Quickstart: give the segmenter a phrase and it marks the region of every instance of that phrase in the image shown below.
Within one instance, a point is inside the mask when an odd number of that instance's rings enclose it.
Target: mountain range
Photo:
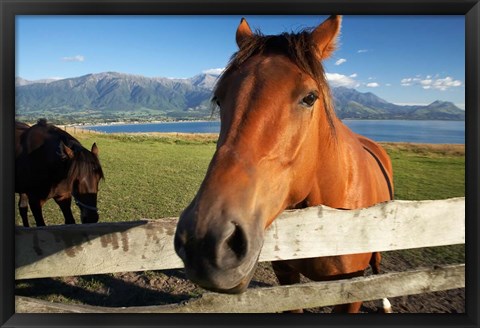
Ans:
[[[39,117],[45,117],[54,122],[70,123],[91,122],[165,120],[186,120],[208,118],[212,115],[210,101],[213,88],[219,75],[203,73],[187,79],[155,78],[112,72],[105,72],[58,80],[52,79],[30,81],[17,77],[15,82],[16,86],[16,117],[28,121],[34,121]],[[358,119],[461,120],[465,120],[465,111],[460,109],[450,102],[436,101],[426,106],[402,106],[390,103],[371,93],[361,93],[354,89],[342,87],[332,88],[337,115],[342,119]]]

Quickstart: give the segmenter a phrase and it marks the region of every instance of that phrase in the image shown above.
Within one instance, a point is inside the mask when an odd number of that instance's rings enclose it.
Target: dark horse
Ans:
[[[66,132],[52,125],[41,119],[38,123],[29,128],[25,123],[16,122],[16,153],[15,192],[20,193],[19,210],[24,226],[28,226],[27,209],[27,198],[37,226],[44,226],[45,222],[42,213],[42,207],[48,199],[53,198],[62,211],[66,224],[74,224],[75,220],[71,210],[71,201],[73,196],[77,205],[80,209],[82,223],[98,223],[97,197],[99,180],[103,178],[103,172],[98,157],[98,148],[94,142],[90,152],[82,146],[79,141]]]
[[[335,115],[332,98],[321,61],[329,57],[334,50],[341,23],[341,16],[332,16],[312,31],[303,31],[296,34],[264,35],[253,32],[243,18],[235,34],[239,49],[218,81],[214,91],[213,101],[220,109],[221,127],[217,147],[205,177],[195,197],[181,215],[177,226],[174,245],[177,253],[184,263],[187,276],[194,282],[207,289],[227,293],[240,293],[246,289],[253,275],[263,243],[265,230],[284,209],[303,208],[320,204],[339,209],[355,209],[368,207],[393,198],[392,166],[387,153],[376,143],[351,131]],[[370,264],[375,274],[379,271],[380,253],[368,253],[273,262],[272,266],[281,284],[299,283],[300,273],[315,281],[361,276]],[[335,311],[358,312],[361,302],[336,306]]]

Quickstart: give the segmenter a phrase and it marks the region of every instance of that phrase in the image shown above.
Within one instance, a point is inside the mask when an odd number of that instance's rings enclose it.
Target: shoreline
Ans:
[[[219,122],[219,120],[187,120],[169,121],[156,120],[152,121],[137,121],[129,122],[123,121],[103,123],[81,123],[63,124],[60,126],[83,127],[96,127],[109,126],[136,125],[159,124],[182,123],[190,123],[213,122]]]
[[[131,122],[124,121],[101,123],[80,123],[58,124],[61,126],[92,127],[101,126],[131,125],[161,124],[178,123],[191,123],[214,122],[220,122],[220,119],[210,120],[205,120],[187,120],[167,121],[163,120],[143,121],[129,121]],[[424,119],[420,120],[398,119],[365,119],[348,118],[344,119],[341,119],[341,121],[370,122],[386,122],[390,121],[413,122],[465,122],[465,120],[434,120]]]
[[[378,142],[400,142],[434,144],[444,144],[465,145],[464,133],[465,133],[462,121],[404,120],[345,120],[345,124],[354,131]],[[96,133],[109,134],[157,134],[161,133],[170,134],[218,134],[220,129],[220,120],[183,120],[181,121],[161,121],[139,122],[113,122],[97,124],[86,123],[82,124],[62,125],[66,128],[79,129]],[[416,130],[426,128],[431,134],[415,133]],[[378,127],[381,131],[375,132]],[[386,129],[392,129],[389,133]],[[375,122],[379,122],[377,126]]]

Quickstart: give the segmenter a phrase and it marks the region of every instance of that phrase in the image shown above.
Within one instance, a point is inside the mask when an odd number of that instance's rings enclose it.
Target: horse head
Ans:
[[[219,107],[221,127],[217,148],[201,186],[193,200],[180,216],[175,237],[175,250],[184,262],[186,273],[190,280],[207,289],[229,293],[244,292],[252,278],[263,243],[264,231],[283,210],[302,204],[308,204],[309,196],[315,189],[314,180],[322,178],[317,176],[319,169],[319,148],[326,144],[335,144],[335,127],[336,121],[329,89],[321,62],[332,54],[340,28],[341,16],[333,16],[311,31],[270,36],[253,33],[243,18],[236,32],[236,41],[239,48],[215,87],[213,101]]]
[[[60,146],[62,148],[61,155],[63,159],[69,162],[69,170],[68,177],[71,193],[77,206],[79,207],[81,214],[81,223],[94,223],[98,222],[99,218],[97,206],[97,197],[99,181],[104,178],[103,171],[99,161],[98,154],[99,150],[95,142],[90,151],[81,146],[77,145],[71,148],[62,143]]]

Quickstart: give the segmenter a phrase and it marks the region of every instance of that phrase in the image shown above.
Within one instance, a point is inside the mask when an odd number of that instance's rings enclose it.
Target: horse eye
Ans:
[[[301,104],[307,107],[312,107],[317,99],[318,99],[318,96],[314,93],[312,92],[310,93],[302,99]]]

